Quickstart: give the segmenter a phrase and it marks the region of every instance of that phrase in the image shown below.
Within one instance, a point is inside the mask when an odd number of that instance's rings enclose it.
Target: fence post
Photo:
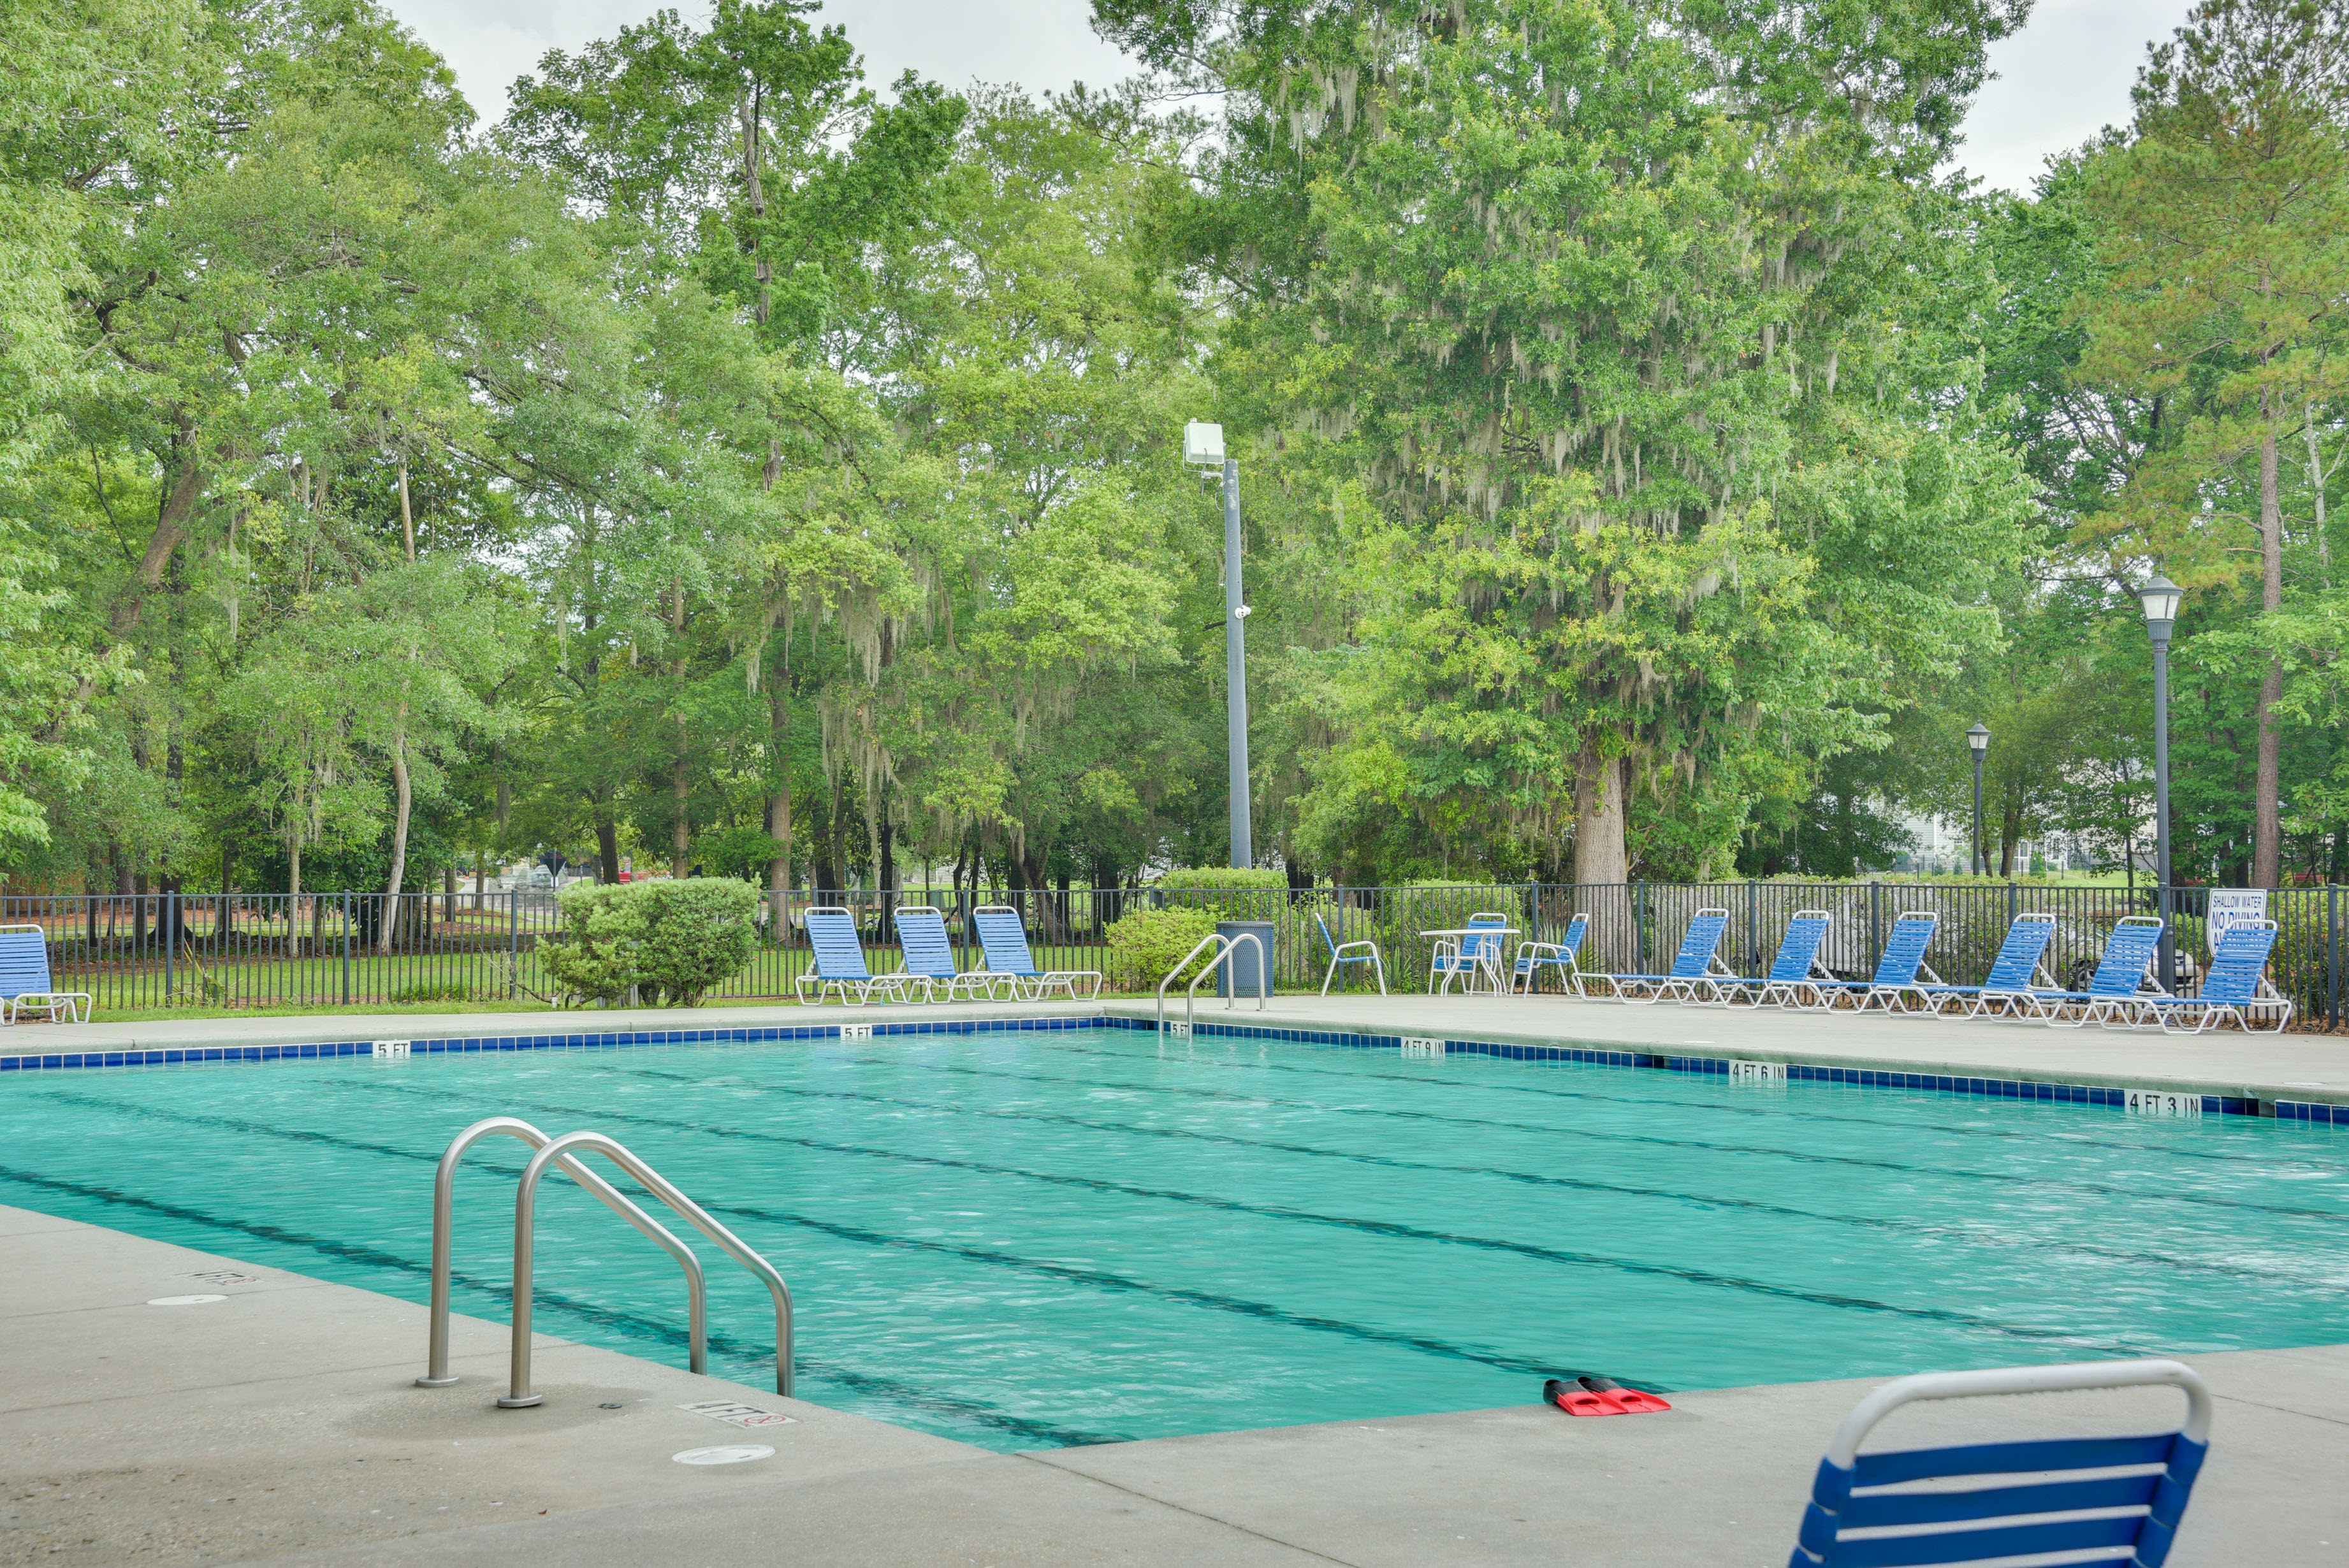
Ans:
[[[341,988],[342,1005],[348,1006],[351,1000],[351,910],[349,891],[346,888],[340,895],[342,980]]]
[[[518,999],[519,991],[518,942],[520,890],[509,887],[510,937],[509,954],[509,1000]]]
[[[1741,966],[1749,974],[1760,973],[1759,961],[1762,952],[1759,923],[1758,903],[1758,880],[1748,878],[1748,918],[1744,964]]]
[[[160,913],[164,926],[165,959],[165,982],[164,995],[167,1006],[174,996],[174,970],[177,928],[177,892],[166,888],[162,896]]]
[[[2328,999],[2329,1026],[2338,1028],[2340,1021],[2340,950],[2338,883],[2328,882],[2327,892]]]
[[[971,925],[973,907],[973,889],[957,890],[957,913],[959,918],[961,952],[959,966],[966,973],[970,969],[971,951]]]
[[[1881,960],[1883,950],[1881,882],[1870,881],[1871,945],[1868,959],[1868,967],[1871,976]]]
[[[1644,974],[1648,972],[1645,923],[1647,884],[1644,879],[1634,882],[1635,969],[1636,973]]]

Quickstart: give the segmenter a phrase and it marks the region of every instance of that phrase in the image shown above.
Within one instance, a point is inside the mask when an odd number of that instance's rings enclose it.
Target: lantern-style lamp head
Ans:
[[[1220,469],[1225,462],[1224,435],[1220,424],[1193,421],[1186,424],[1185,430],[1185,461],[1189,467]]]
[[[1977,723],[1967,733],[1967,741],[1977,761],[1984,757],[1991,738],[1991,733],[1983,725]]]
[[[2158,573],[2137,591],[2151,638],[2158,645],[2166,645],[2169,640],[2183,596],[2182,589]]]

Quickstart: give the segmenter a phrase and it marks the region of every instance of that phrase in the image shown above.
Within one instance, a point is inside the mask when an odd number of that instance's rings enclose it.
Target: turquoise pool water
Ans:
[[[485,1114],[517,1114],[553,1132],[593,1126],[626,1143],[778,1264],[798,1299],[800,1392],[812,1399],[1003,1449],[1532,1402],[1546,1374],[1588,1370],[1669,1389],[2089,1357],[2349,1341],[2349,1139],[2245,1117],[2171,1123],[2066,1107],[1820,1085],[1758,1088],[1673,1073],[1247,1041],[1166,1042],[1141,1031],[1086,1031],[162,1068],[14,1075],[0,1082],[0,1200],[421,1301],[427,1290],[432,1164],[454,1131]],[[682,1365],[685,1303],[670,1261],[559,1178],[541,1202],[539,1326],[546,1331]],[[458,1187],[457,1309],[502,1320],[508,1305],[512,1183],[525,1150],[502,1139],[478,1146]],[[762,1290],[709,1248],[713,1371],[771,1386],[771,1322]]]

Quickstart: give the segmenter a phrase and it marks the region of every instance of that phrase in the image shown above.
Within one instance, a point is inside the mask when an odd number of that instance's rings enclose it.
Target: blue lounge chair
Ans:
[[[68,1021],[88,1022],[93,999],[89,994],[60,992],[54,989],[44,927],[35,924],[0,926],[0,1023],[13,1022],[27,1009],[46,1012],[51,1022],[57,1022],[61,1010]]]
[[[1868,1395],[1838,1428],[1818,1470],[1788,1568],[1884,1568],[1888,1565],[1976,1563],[2023,1559],[2159,1568],[2166,1562],[2208,1449],[2213,1399],[2199,1376],[2176,1360],[2149,1360],[1926,1374],[1896,1379]],[[2164,1385],[2179,1387],[2189,1404],[2179,1429],[2148,1435],[2036,1439],[1862,1454],[1857,1451],[1873,1426],[1899,1407],[1914,1401],[2019,1394],[2059,1393]]]
[[[2283,1032],[2293,1006],[2267,979],[2266,970],[2279,931],[2273,920],[2239,921],[2224,934],[2196,995],[2144,1003],[2166,1033],[2197,1034],[2221,1025],[2230,1016],[2245,1033],[2255,1032],[2252,1013],[2273,1016],[2271,1032]]]
[[[1099,995],[1103,975],[1098,971],[1039,971],[1033,963],[1019,912],[1009,906],[983,906],[974,911],[971,918],[980,938],[985,964],[982,974],[993,976],[995,983],[1005,985],[1014,998],[1036,1000],[1057,989],[1075,1001],[1078,983],[1089,980],[1092,983],[1087,999]]]
[[[875,975],[869,971],[853,914],[842,906],[819,906],[808,909],[802,919],[815,965],[814,971],[794,976],[794,988],[801,1005],[810,1004],[809,987],[814,987],[813,1003],[821,1006],[827,995],[836,993],[844,1003],[864,1006],[876,991],[891,1000],[905,1001],[905,976],[894,974]]]
[[[2042,1016],[2051,998],[2064,990],[2044,968],[2044,956],[2056,928],[2056,916],[2049,913],[2027,913],[2015,915],[1982,985],[1926,987],[1936,1016],[1971,1018],[1988,1014],[1994,1017],[2036,1018]]]
[[[1543,968],[1556,968],[1561,972],[1561,984],[1578,996],[1584,995],[1582,978],[1578,966],[1578,954],[1588,931],[1589,916],[1584,913],[1576,913],[1560,941],[1555,943],[1534,941],[1520,942],[1511,974],[1511,989],[1531,995],[1537,992],[1539,974]]]
[[[991,996],[1001,977],[983,972],[960,972],[942,912],[931,905],[904,906],[894,912],[903,958],[903,979],[908,997],[918,985],[924,1001],[936,1001],[941,987],[949,1002],[966,995],[975,998],[983,995]]]
[[[1315,920],[1332,955],[1320,994],[1327,995],[1331,983],[1341,965],[1369,965],[1373,967],[1381,995],[1388,994],[1381,956],[1376,943],[1369,938],[1358,939],[1340,944],[1334,938],[1324,917],[1317,912]]]
[[[1932,1013],[1932,992],[1946,985],[1925,962],[1927,950],[1939,923],[1936,911],[1909,911],[1897,917],[1874,975],[1865,987],[1850,986],[1861,992],[1857,1007],[1862,1012],[1881,1008],[1889,1013]]]
[[[1651,1005],[1669,997],[1681,1002],[1726,1002],[1726,987],[1739,983],[1739,978],[1718,957],[1718,948],[1730,917],[1726,909],[1702,908],[1692,916],[1671,970],[1662,975],[1637,975],[1609,976],[1617,999],[1633,1005]]]
[[[1823,1010],[1832,1005],[1832,996],[1843,984],[1825,965],[1819,954],[1832,920],[1829,911],[1806,908],[1793,913],[1769,971],[1763,977],[1743,980],[1727,990],[1726,1000],[1734,1005],[1743,995],[1750,997],[1746,1004],[1753,1006],[1774,1006],[1802,1010]]]
[[[2149,915],[2122,916],[2110,934],[2087,990],[2059,992],[2044,999],[2051,1009],[2047,1020],[2052,1026],[2080,1027],[2093,1020],[2107,1026],[2116,1016],[2128,1026],[2146,1015],[2145,1005],[2169,999],[2151,973],[2165,923],[2160,917]],[[2063,1015],[2075,1007],[2079,1016],[2068,1020]]]
[[[1506,927],[1508,916],[1495,912],[1479,912],[1469,915],[1470,934],[1458,938],[1441,939],[1430,960],[1429,990],[1431,994],[1447,993],[1453,978],[1463,978],[1464,988],[1473,990],[1478,975],[1498,976],[1502,938],[1500,928]],[[1484,926],[1497,928],[1489,934],[1476,932],[1473,928]]]

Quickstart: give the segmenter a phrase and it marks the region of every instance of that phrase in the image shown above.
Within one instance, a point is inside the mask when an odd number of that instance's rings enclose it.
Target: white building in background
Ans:
[[[1911,848],[1894,868],[1921,874],[1967,874],[1971,869],[1970,823],[1962,820],[1903,813],[1897,820],[1910,838]],[[2014,863],[2016,876],[2030,874],[2035,857],[2044,857],[2047,872],[2095,870],[2096,861],[2085,841],[2075,835],[2055,833],[2019,842]],[[1991,874],[1997,874],[1999,850],[1994,823],[1984,821],[1985,846]]]

